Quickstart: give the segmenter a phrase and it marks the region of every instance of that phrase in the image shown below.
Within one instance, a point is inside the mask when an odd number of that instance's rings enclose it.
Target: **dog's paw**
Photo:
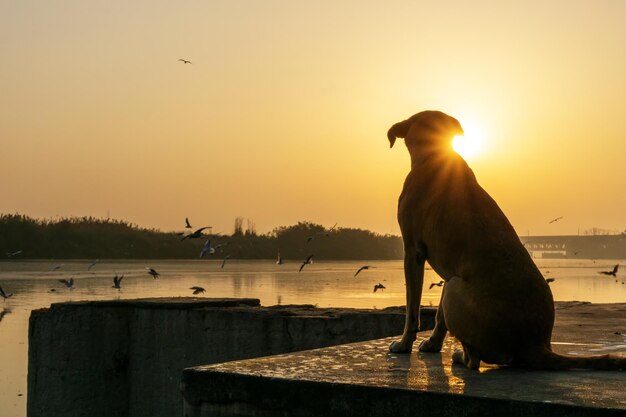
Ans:
[[[390,344],[389,348],[390,352],[395,353],[410,353],[412,350],[412,343],[406,343],[402,340],[398,341],[395,341]]]
[[[440,352],[442,347],[442,343],[435,341],[434,342],[432,338],[430,338],[423,340],[419,345],[418,349],[422,352]]]
[[[459,364],[466,365],[464,359],[464,353],[462,349],[455,349],[455,350],[452,355],[452,360],[454,364]]]

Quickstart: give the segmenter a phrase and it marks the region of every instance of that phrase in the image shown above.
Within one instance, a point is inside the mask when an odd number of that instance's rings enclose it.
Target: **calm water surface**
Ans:
[[[307,266],[298,274],[299,262],[287,262],[280,267],[272,261],[243,261],[229,260],[222,270],[220,261],[102,261],[87,272],[88,261],[53,261],[42,260],[26,262],[0,262],[0,287],[16,295],[6,301],[0,301],[0,353],[2,360],[0,371],[0,417],[22,417],[26,415],[28,318],[31,310],[48,306],[55,302],[153,297],[175,297],[192,296],[189,287],[197,285],[206,289],[205,297],[258,297],[263,305],[287,304],[313,304],[323,307],[383,308],[390,306],[404,305],[404,283],[402,261],[367,261],[317,262]],[[598,303],[626,302],[626,272],[618,275],[618,279],[599,275],[598,271],[612,269],[616,261],[590,260],[538,260],[537,264],[545,276],[557,279],[551,285],[555,301],[577,300]],[[422,305],[437,305],[441,292],[440,286],[428,290],[429,283],[441,280],[432,270],[426,269]],[[125,274],[121,291],[111,288],[114,274]],[[75,278],[75,289],[69,291],[57,279]],[[146,272],[147,265],[162,273],[161,278],[153,279]],[[376,268],[362,271],[355,279],[354,274],[361,265],[371,265]],[[374,293],[372,288],[378,283],[385,285],[386,290]],[[61,263],[61,268],[55,271],[50,270]]]

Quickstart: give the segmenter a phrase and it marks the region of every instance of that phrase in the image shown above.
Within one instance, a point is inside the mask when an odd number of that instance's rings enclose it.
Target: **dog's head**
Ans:
[[[426,151],[430,152],[442,149],[450,149],[452,140],[455,136],[463,134],[463,130],[458,120],[442,112],[429,110],[418,113],[408,119],[393,125],[389,130],[387,136],[392,148],[397,138],[404,138],[406,146],[411,154]]]

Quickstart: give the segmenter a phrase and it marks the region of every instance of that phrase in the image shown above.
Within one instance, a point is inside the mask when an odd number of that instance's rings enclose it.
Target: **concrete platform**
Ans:
[[[30,318],[28,392],[28,417],[62,416],[67,417],[137,417],[178,416],[182,414],[183,403],[179,388],[181,371],[186,367],[259,357],[391,336],[402,331],[404,320],[404,309],[365,310],[333,308],[318,308],[308,305],[297,305],[262,307],[258,299],[159,298],[150,299],[63,303],[53,304],[50,308],[33,311]],[[422,322],[431,329],[434,322],[434,310],[430,309]]]
[[[185,400],[185,417],[227,416],[456,416],[626,416],[626,372],[571,371],[561,372],[529,371],[483,366],[479,373],[451,363],[451,354],[458,342],[449,337],[441,354],[421,354],[401,355],[388,353],[388,344],[396,337],[376,340],[263,358],[186,369],[183,373],[181,386]],[[626,304],[594,305],[586,303],[559,303],[553,341],[554,350],[571,355],[609,353],[626,357]],[[418,341],[429,335],[425,331]]]

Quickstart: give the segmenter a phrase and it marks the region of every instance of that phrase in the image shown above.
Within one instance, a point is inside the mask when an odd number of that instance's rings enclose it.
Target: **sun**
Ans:
[[[484,153],[484,142],[485,136],[477,126],[472,123],[464,122],[463,125],[464,135],[455,136],[453,139],[452,146],[454,150],[464,158],[469,159],[473,159]]]

